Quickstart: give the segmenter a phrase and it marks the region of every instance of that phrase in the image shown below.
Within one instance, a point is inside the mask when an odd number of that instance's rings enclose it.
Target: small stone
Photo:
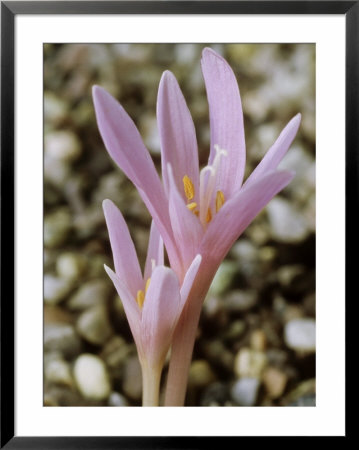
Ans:
[[[301,265],[288,265],[280,267],[277,271],[277,275],[279,281],[281,285],[286,287],[291,285],[295,279],[296,278],[304,273],[305,273],[305,267]]]
[[[122,388],[124,393],[129,397],[134,400],[140,401],[142,394],[142,376],[141,367],[137,356],[132,356],[134,357],[129,358],[127,362],[124,367],[123,382]]]
[[[257,351],[246,348],[242,348],[238,353],[235,358],[234,365],[234,370],[237,376],[240,377],[260,378],[263,371],[267,364],[267,359],[266,355],[262,352]]]
[[[231,396],[234,401],[240,406],[254,406],[256,402],[259,388],[260,382],[258,378],[242,378],[235,382],[231,389]]]
[[[66,385],[71,387],[73,385],[73,381],[70,366],[67,362],[61,359],[53,359],[48,362],[45,366],[45,376],[47,380],[54,383]]]
[[[100,305],[106,303],[109,297],[111,290],[111,286],[106,280],[100,279],[95,279],[86,282],[80,287],[70,299],[67,303],[67,307],[72,311],[80,311],[89,308],[93,306]]]
[[[77,159],[81,154],[82,149],[81,147],[81,143],[77,136],[73,132],[67,131],[57,131],[49,133],[45,136],[45,151],[50,157],[64,161],[73,161]]]
[[[288,375],[278,369],[274,367],[269,367],[264,371],[263,378],[263,383],[270,398],[273,399],[279,398],[283,393],[285,389],[288,379]]]
[[[92,344],[97,345],[102,345],[108,340],[112,333],[112,328],[110,324],[106,307],[103,305],[99,305],[91,308],[82,313],[78,319],[77,324],[77,330],[80,336]]]
[[[250,345],[252,349],[261,352],[263,352],[266,348],[267,341],[266,336],[263,330],[257,329],[252,332],[250,339]]]
[[[83,256],[79,254],[71,252],[66,252],[59,255],[56,262],[56,266],[57,272],[62,278],[69,279],[74,279],[79,278],[82,274],[84,270],[86,262]]]
[[[255,290],[233,290],[230,294],[225,297],[224,304],[225,308],[229,311],[234,313],[247,311],[256,305],[257,301],[257,294]]]
[[[101,359],[94,355],[90,354],[83,354],[78,357],[74,365],[74,376],[79,390],[83,397],[95,400],[104,400],[110,395],[111,387],[109,379],[105,365]]]
[[[65,358],[71,358],[79,354],[81,349],[81,342],[73,327],[68,324],[59,324],[52,323],[50,324],[45,324],[44,329],[44,351],[57,351],[61,353]]]
[[[294,206],[284,199],[276,196],[267,206],[266,208],[269,220],[271,233],[273,238],[280,242],[293,243],[299,242],[307,236],[308,231],[307,226],[302,214],[297,211]]]
[[[129,405],[127,400],[124,396],[117,392],[111,392],[110,396],[109,397],[108,404],[109,406],[118,407],[122,407],[127,406]]]
[[[71,288],[71,284],[65,279],[56,277],[52,275],[46,274],[44,277],[43,281],[44,297],[44,301],[49,305],[55,305],[65,298]]]
[[[212,365],[217,366],[229,371],[232,371],[233,365],[233,356],[232,352],[227,349],[221,340],[217,339],[219,340],[206,341],[203,346],[203,353],[206,358],[210,361]]]
[[[201,397],[201,406],[221,406],[225,404],[229,399],[229,394],[227,385],[219,382],[215,382],[207,387]]]
[[[68,209],[62,208],[52,213],[45,216],[44,223],[44,243],[45,247],[52,248],[58,247],[64,243],[71,229],[71,217]]]
[[[122,370],[122,366],[132,351],[133,346],[128,344],[122,337],[118,336],[113,336],[105,345],[100,355],[101,357],[109,368],[118,369]]]
[[[44,92],[44,119],[46,123],[51,123],[56,125],[64,119],[68,113],[67,104],[61,99],[57,97],[51,92]]]
[[[210,366],[207,361],[203,360],[196,360],[192,362],[189,373],[189,385],[198,388],[202,388],[208,385],[215,380],[215,376]]]
[[[236,320],[230,324],[229,328],[226,332],[223,337],[226,340],[231,341],[235,341],[242,337],[244,332],[245,332],[246,326],[245,321],[241,320]]]
[[[224,261],[220,266],[212,282],[210,289],[210,293],[215,296],[223,294],[229,288],[234,276],[238,269],[237,264],[232,261]]]
[[[294,319],[289,322],[285,325],[284,334],[284,338],[287,346],[292,349],[297,351],[308,352],[314,352],[316,347],[316,329],[315,320],[311,318],[301,318],[299,319]]]

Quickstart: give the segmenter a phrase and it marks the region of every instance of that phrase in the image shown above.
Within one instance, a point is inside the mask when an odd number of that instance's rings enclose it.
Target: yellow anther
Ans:
[[[146,282],[145,288],[145,292],[146,294],[149,287],[151,279],[152,278],[148,278]]]
[[[187,200],[191,200],[194,198],[195,192],[193,183],[190,178],[186,175],[183,178],[183,182],[185,195],[187,199]]]
[[[217,191],[216,198],[216,212],[218,212],[223,205],[225,201],[224,195],[222,191]]]
[[[145,298],[145,294],[142,290],[138,290],[137,292],[136,301],[138,304],[140,308],[142,308]]]
[[[212,219],[212,215],[211,210],[212,209],[208,208],[206,218],[206,223],[209,223]]]
[[[187,207],[190,211],[194,211],[197,206],[197,203],[195,202],[191,202],[193,203],[190,203],[186,205]]]
[[[199,216],[199,212],[200,211],[196,210],[192,212],[198,217]]]

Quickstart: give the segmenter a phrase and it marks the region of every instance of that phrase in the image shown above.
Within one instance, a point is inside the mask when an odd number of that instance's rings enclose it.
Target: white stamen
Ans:
[[[207,211],[210,206],[210,204],[215,187],[216,183],[216,177],[220,164],[220,160],[222,156],[227,156],[227,150],[221,149],[217,143],[214,147],[216,154],[212,163],[212,165],[209,165],[203,168],[200,173],[200,220],[203,225],[206,226]],[[205,183],[204,174],[209,171],[210,173],[205,187]]]

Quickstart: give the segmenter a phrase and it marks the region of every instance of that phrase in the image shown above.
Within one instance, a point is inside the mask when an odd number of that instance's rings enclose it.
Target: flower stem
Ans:
[[[142,396],[142,406],[159,406],[159,398],[160,384],[162,368],[154,368],[147,365],[149,364],[143,363],[142,365],[141,363],[142,369],[143,393]]]
[[[171,356],[166,389],[165,402],[165,406],[183,406],[184,404],[187,386],[187,381],[198,324],[202,302],[188,302],[185,307],[178,323],[174,334],[171,352]]]

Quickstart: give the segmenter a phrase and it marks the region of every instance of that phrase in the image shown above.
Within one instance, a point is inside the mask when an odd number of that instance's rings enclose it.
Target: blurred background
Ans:
[[[200,65],[200,53],[205,44],[45,44],[44,52],[44,404],[48,406],[141,406],[141,373],[136,351],[121,302],[103,268],[103,264],[114,267],[101,205],[104,198],[113,200],[125,216],[141,262],[144,263],[151,219],[137,192],[107,154],[97,128],[90,91],[94,84],[101,85],[118,99],[137,125],[157,167],[160,171],[160,146],[155,116],[157,91],[162,71],[169,69],[177,76],[195,123],[201,167],[207,164],[210,134],[207,103]],[[250,173],[290,119],[299,111],[302,115],[302,123],[298,134],[281,167],[296,170],[296,177],[288,187],[271,201],[237,241],[218,271],[203,307],[190,373],[186,406],[315,406],[315,45],[308,44],[207,44],[227,59],[237,76],[243,105],[247,152],[246,174]]]

